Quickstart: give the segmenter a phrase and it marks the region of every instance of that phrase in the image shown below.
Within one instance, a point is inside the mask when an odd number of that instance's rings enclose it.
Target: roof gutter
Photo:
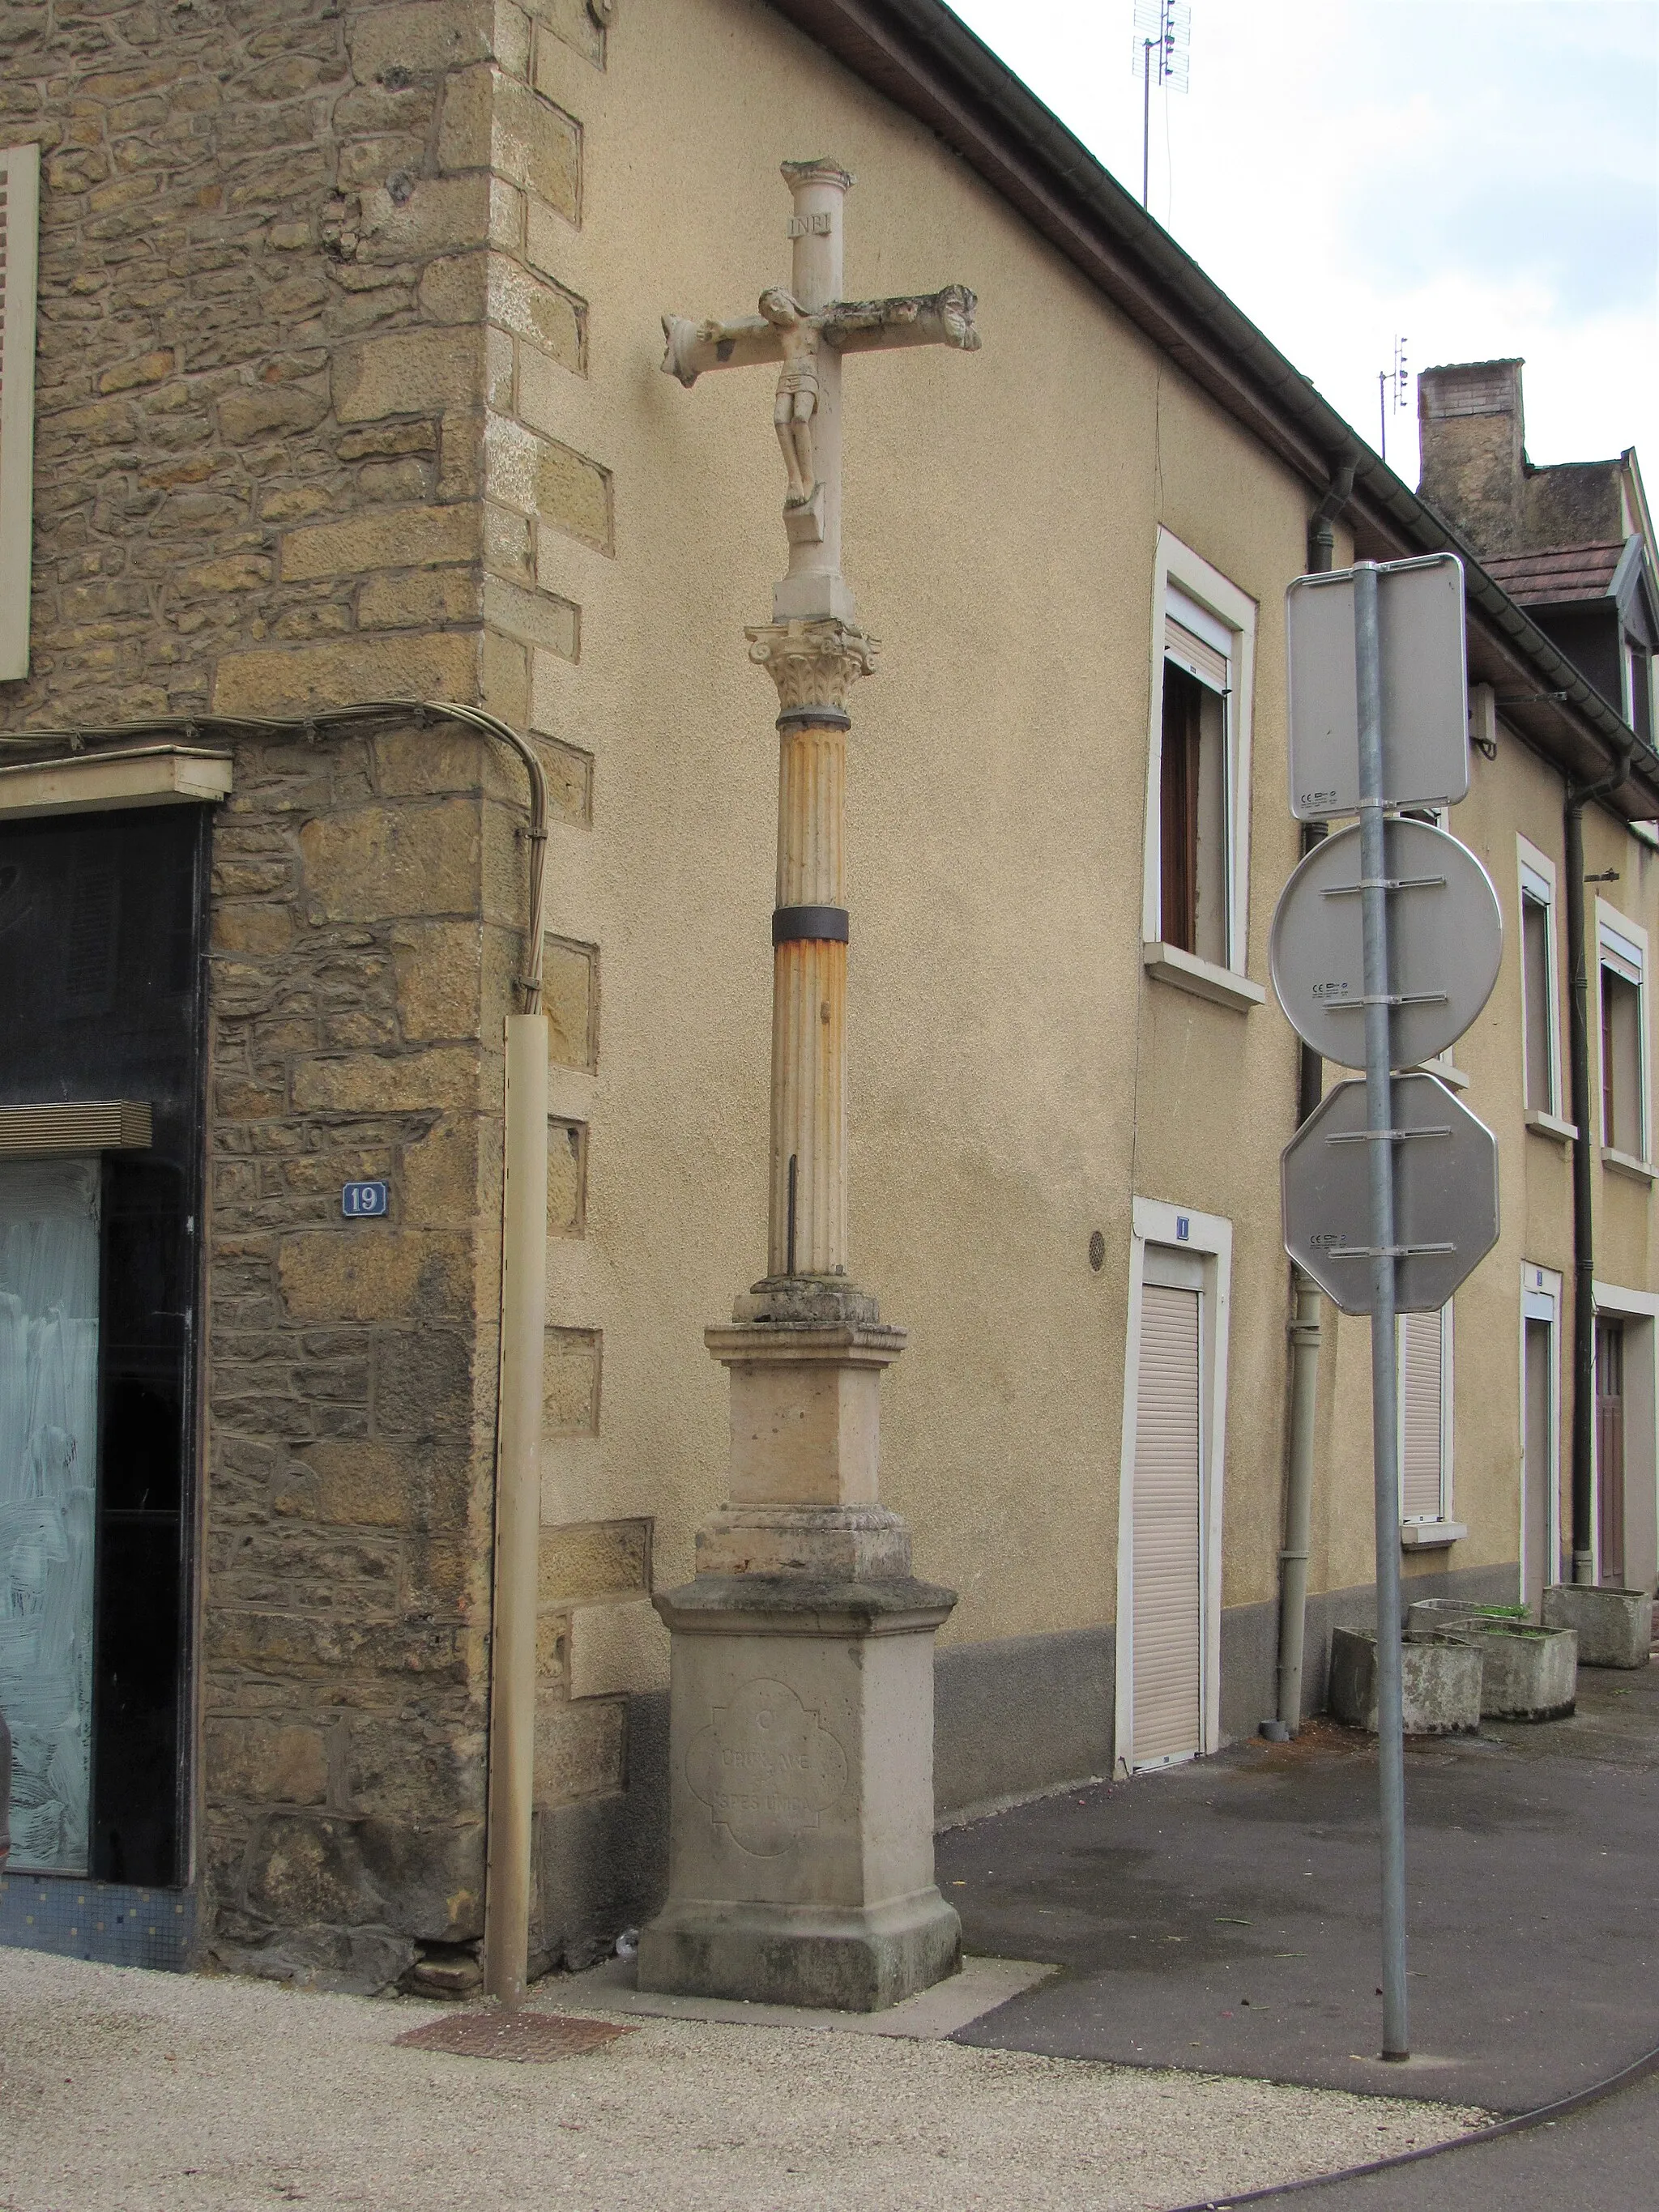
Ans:
[[[860,79],[931,129],[1213,398],[1324,497],[1340,457],[1355,459],[1351,509],[1358,550],[1376,558],[1451,549],[1465,562],[1469,605],[1485,634],[1471,640],[1472,674],[1510,689],[1504,719],[1553,762],[1582,781],[1632,736],[1626,726],[1493,580],[1450,526],[1404,484],[1330,404],[1086,149],[940,0],[770,0],[775,10],[830,52]],[[1627,818],[1659,817],[1659,757],[1638,744],[1631,774],[1606,800]]]

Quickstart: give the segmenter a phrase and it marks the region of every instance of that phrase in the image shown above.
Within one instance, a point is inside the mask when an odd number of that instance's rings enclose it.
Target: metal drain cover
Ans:
[[[465,2012],[439,2019],[396,2037],[397,2045],[518,2063],[545,2063],[599,2049],[636,2029],[599,2021],[522,2011]]]

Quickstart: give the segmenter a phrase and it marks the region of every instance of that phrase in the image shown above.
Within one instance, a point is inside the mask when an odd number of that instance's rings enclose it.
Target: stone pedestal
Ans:
[[[884,2008],[956,1971],[960,1964],[960,1923],[933,1881],[933,1637],[954,1605],[956,1594],[913,1579],[907,1528],[878,1501],[880,1373],[903,1349],[903,1332],[879,1323],[873,1302],[841,1281],[768,1281],[738,1303],[739,1320],[706,1333],[711,1351],[731,1370],[731,1501],[699,1534],[695,1581],[655,1599],[672,1634],[670,1899],[640,1941],[641,1988],[854,2011]]]
[[[954,1594],[905,1578],[864,1583],[782,1575],[704,1576],[657,1601],[672,1632],[671,1893],[665,1911],[641,1934],[639,1975],[641,1988],[862,2012],[890,2006],[958,1968],[960,1923],[933,1883],[932,1745],[933,1633],[954,1604]]]

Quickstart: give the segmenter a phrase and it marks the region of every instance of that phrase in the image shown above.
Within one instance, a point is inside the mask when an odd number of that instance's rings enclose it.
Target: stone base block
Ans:
[[[1543,1593],[1543,1621],[1547,1626],[1576,1630],[1579,1665],[1637,1669],[1648,1664],[1652,1639],[1653,1598],[1648,1591],[1571,1584],[1551,1586]]]
[[[850,1583],[789,1575],[704,1575],[654,1601],[672,1630],[670,1896],[641,1938],[639,1987],[668,1993],[864,2011],[892,2005],[957,1969],[960,1924],[934,1884],[932,1750],[933,1633],[954,1604],[954,1594],[904,1577]]]
[[[1445,1637],[1413,1638],[1402,1645],[1402,1697],[1405,1733],[1413,1736],[1478,1730],[1481,1711],[1481,1656],[1478,1650]],[[1378,1726],[1376,1635],[1341,1627],[1332,1632],[1328,1705],[1337,1720],[1376,1733]]]
[[[913,1896],[862,1909],[689,1899],[675,1900],[641,1936],[639,1987],[681,1994],[859,2012],[884,2009],[960,1971],[961,1933],[958,1916],[933,1887]]]
[[[911,1565],[910,1538],[907,1523],[878,1503],[842,1507],[728,1506],[698,1530],[695,1542],[698,1576],[802,1575],[823,1582],[853,1583],[909,1578]]]

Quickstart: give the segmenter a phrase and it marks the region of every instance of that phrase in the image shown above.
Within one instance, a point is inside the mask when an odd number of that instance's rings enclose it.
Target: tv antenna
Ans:
[[[1379,395],[1380,453],[1382,459],[1387,461],[1387,426],[1389,416],[1402,412],[1408,404],[1409,383],[1405,337],[1397,336],[1394,342],[1392,367],[1378,371]]]
[[[1148,206],[1150,118],[1150,100],[1152,84],[1184,92],[1188,88],[1191,9],[1185,0],[1135,0],[1132,68],[1143,82],[1143,210]]]

